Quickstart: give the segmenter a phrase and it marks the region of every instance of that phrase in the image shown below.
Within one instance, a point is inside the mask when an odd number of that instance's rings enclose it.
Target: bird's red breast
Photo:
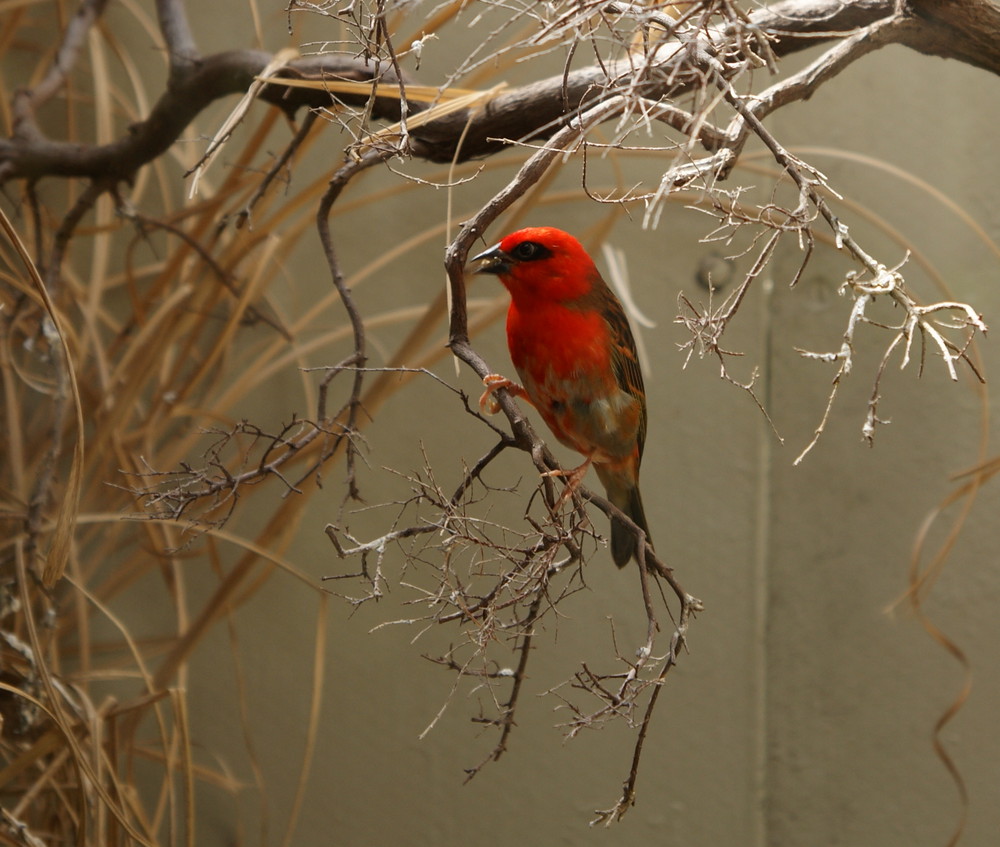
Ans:
[[[496,268],[483,268],[497,274],[512,296],[506,324],[510,355],[526,392],[560,442],[586,455],[593,454],[595,462],[614,463],[625,461],[637,468],[645,434],[645,399],[634,341],[624,312],[582,245],[566,232],[548,227],[533,227],[507,235],[492,252]]]

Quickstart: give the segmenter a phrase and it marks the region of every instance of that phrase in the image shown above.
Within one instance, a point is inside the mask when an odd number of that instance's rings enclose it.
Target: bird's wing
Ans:
[[[604,285],[600,310],[609,328],[609,342],[611,346],[611,361],[616,381],[620,388],[638,400],[640,404],[640,416],[637,440],[640,459],[644,448],[647,425],[646,395],[635,341],[628,320],[620,303],[608,287]]]

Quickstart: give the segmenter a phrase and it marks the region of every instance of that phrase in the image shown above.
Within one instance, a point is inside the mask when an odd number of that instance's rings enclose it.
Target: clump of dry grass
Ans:
[[[83,180],[48,180],[7,199],[0,239],[0,378],[3,394],[3,422],[0,659],[4,817],[0,825],[4,843],[194,843],[196,795],[207,786],[234,794],[251,788],[190,735],[188,664],[217,629],[231,632],[236,679],[242,674],[233,624],[238,611],[276,579],[297,580],[312,597],[312,627],[303,622],[303,650],[314,654],[309,720],[295,806],[284,828],[290,840],[307,778],[321,702],[327,604],[318,583],[283,557],[321,468],[343,463],[347,448],[339,385],[302,372],[296,409],[271,409],[269,429],[243,420],[247,404],[297,369],[338,357],[351,333],[335,290],[291,312],[285,304],[286,265],[312,228],[315,205],[330,175],[321,171],[290,189],[260,190],[278,124],[277,110],[259,107],[252,123],[227,144],[227,162],[202,176],[197,198],[185,198],[184,174],[197,159],[195,145],[179,145],[139,173],[129,192],[88,196],[94,187]],[[85,44],[79,79],[47,113],[73,141],[108,143],[121,122],[139,119],[159,92],[148,90],[134,53],[105,28]],[[51,59],[42,8],[26,2],[5,13],[0,40],[3,67],[35,62],[37,82]],[[444,310],[439,304],[371,316],[377,325],[400,325],[412,353],[432,346],[419,322]],[[276,491],[286,494],[257,525],[228,519]],[[253,759],[252,739],[263,727],[243,726],[259,792],[273,779]],[[364,398],[371,412],[399,385],[383,379]],[[399,254],[389,251],[351,278],[357,285]],[[224,708],[248,722],[240,684]],[[295,149],[291,164],[307,154],[318,135],[314,132]],[[214,587],[204,596],[190,588],[214,572]],[[75,220],[83,196],[93,213]]]

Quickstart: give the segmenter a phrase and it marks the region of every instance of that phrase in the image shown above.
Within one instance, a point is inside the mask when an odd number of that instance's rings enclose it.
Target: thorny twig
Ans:
[[[689,357],[697,345],[700,353],[710,352],[719,357],[722,377],[749,392],[761,410],[767,415],[753,391],[753,380],[742,384],[729,376],[724,357],[738,354],[720,348],[719,339],[734,316],[752,280],[761,274],[782,232],[796,231],[809,259],[814,239],[810,207],[824,219],[834,234],[837,248],[846,250],[865,270],[849,272],[840,293],[851,291],[854,300],[841,349],[835,353],[800,352],[809,358],[840,363],[821,421],[795,463],[800,463],[816,444],[824,430],[842,379],[852,368],[856,327],[861,323],[874,323],[865,316],[868,305],[880,296],[887,296],[904,309],[905,316],[889,343],[876,377],[862,432],[867,442],[872,443],[876,423],[882,422],[876,415],[880,381],[889,357],[901,341],[906,341],[901,367],[908,365],[913,337],[919,328],[923,345],[931,341],[941,354],[951,379],[957,380],[956,361],[963,360],[981,378],[966,353],[976,333],[988,330],[981,316],[968,304],[951,301],[922,305],[906,290],[899,266],[890,270],[864,250],[830,206],[822,190],[827,189],[825,176],[788,152],[761,122],[761,117],[780,106],[808,96],[820,85],[866,52],[888,43],[897,19],[890,17],[840,42],[803,71],[775,85],[758,96],[739,96],[731,81],[732,71],[720,59],[698,47],[692,62],[701,67],[735,113],[725,144],[709,158],[670,168],[663,177],[659,191],[648,200],[647,222],[666,192],[697,177],[708,187],[726,177],[751,133],[762,142],[798,189],[798,205],[794,210],[757,216],[756,221],[775,230],[744,282],[715,313],[696,309],[685,296],[681,299],[692,315],[677,318],[692,331],[692,339],[682,347]],[[958,343],[946,336],[942,330],[957,330],[964,333]],[[950,324],[928,317],[943,313],[954,317]],[[736,201],[732,199],[725,214],[731,224]],[[802,273],[803,264],[792,281],[793,286]]]
[[[340,558],[360,558],[359,576],[368,586],[363,595],[348,598],[353,606],[382,597],[387,578],[383,567],[389,550],[399,548],[409,576],[392,580],[415,593],[407,603],[423,611],[393,624],[457,626],[462,638],[443,654],[426,657],[457,675],[450,695],[425,732],[434,726],[464,678],[487,691],[496,714],[480,713],[473,721],[498,728],[499,734],[488,755],[465,772],[471,780],[488,762],[497,760],[507,749],[535,641],[544,628],[555,625],[558,606],[584,586],[581,555],[584,544],[594,534],[587,516],[571,506],[554,513],[543,498],[531,497],[526,521],[533,529],[525,533],[476,515],[476,503],[494,504],[502,489],[491,488],[484,475],[497,457],[516,443],[503,439],[467,471],[450,497],[437,482],[428,463],[420,473],[407,476],[412,496],[397,504],[400,511],[386,534],[362,543],[343,525],[326,528]],[[669,569],[643,544],[644,568],[638,568],[647,625],[645,642],[635,650],[636,660],[619,659],[628,665],[626,672],[601,675],[585,669],[576,675],[576,688],[593,694],[603,691],[605,680],[618,680],[617,691],[607,693],[605,707],[587,714],[554,691],[579,714],[568,731],[573,736],[582,728],[594,728],[612,718],[642,711],[633,758],[629,797],[633,798],[641,750],[653,714],[654,694],[685,643],[690,617],[702,607],[700,601],[684,592]],[[680,609],[666,654],[658,657],[656,647],[661,627],[654,589],[664,579],[678,594]],[[496,650],[516,652],[515,667],[508,667],[493,657]],[[610,504],[588,492],[587,499],[611,511]],[[497,686],[510,685],[505,696]],[[544,491],[540,481],[535,493]]]
[[[920,331],[922,351],[920,370],[923,371],[923,350],[929,337],[937,347],[945,362],[950,378],[957,381],[956,361],[964,361],[979,380],[984,381],[967,353],[976,332],[986,334],[987,328],[980,315],[968,304],[946,301],[923,306],[917,303],[905,289],[902,276],[896,268],[888,269],[878,264],[873,278],[852,272],[840,288],[840,294],[850,291],[854,296],[854,303],[850,313],[840,349],[834,352],[820,353],[797,349],[806,358],[839,364],[822,418],[811,440],[794,462],[801,462],[818,441],[825,427],[842,379],[852,371],[856,328],[862,324],[879,326],[896,333],[888,344],[877,371],[862,432],[869,445],[873,442],[876,424],[886,423],[876,415],[881,379],[892,353],[904,341],[904,350],[899,368],[905,368],[910,360],[911,347],[916,330]],[[878,296],[889,296],[905,310],[904,320],[898,326],[886,326],[870,320],[865,312]],[[965,337],[960,345],[945,337],[941,329],[962,331]],[[952,323],[946,323],[931,317],[941,312],[955,317]]]
[[[783,441],[768,413],[754,390],[757,373],[756,368],[748,382],[741,382],[731,375],[727,363],[727,358],[742,355],[721,347],[721,339],[740,306],[751,285],[768,264],[782,232],[779,228],[772,232],[754,264],[736,290],[728,295],[720,307],[713,311],[711,307],[713,289],[709,288],[709,307],[696,308],[683,292],[679,296],[679,300],[687,310],[688,314],[682,314],[674,320],[685,326],[691,334],[691,338],[681,346],[681,350],[686,351],[685,368],[696,350],[701,357],[711,353],[719,361],[721,377],[729,383],[746,391],[769,424],[779,441]]]

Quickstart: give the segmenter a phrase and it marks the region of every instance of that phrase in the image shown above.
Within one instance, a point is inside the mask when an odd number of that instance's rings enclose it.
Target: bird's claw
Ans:
[[[483,379],[483,383],[486,388],[479,400],[480,410],[492,415],[497,414],[500,410],[500,406],[496,399],[492,396],[494,392],[502,388],[506,388],[516,396],[525,396],[524,388],[500,374],[492,373],[486,375]]]
[[[590,454],[584,463],[573,469],[557,469],[544,472],[540,476],[549,478],[562,477],[567,481],[564,489],[555,505],[556,509],[560,508],[565,502],[571,498],[581,483],[593,461],[593,454]]]

